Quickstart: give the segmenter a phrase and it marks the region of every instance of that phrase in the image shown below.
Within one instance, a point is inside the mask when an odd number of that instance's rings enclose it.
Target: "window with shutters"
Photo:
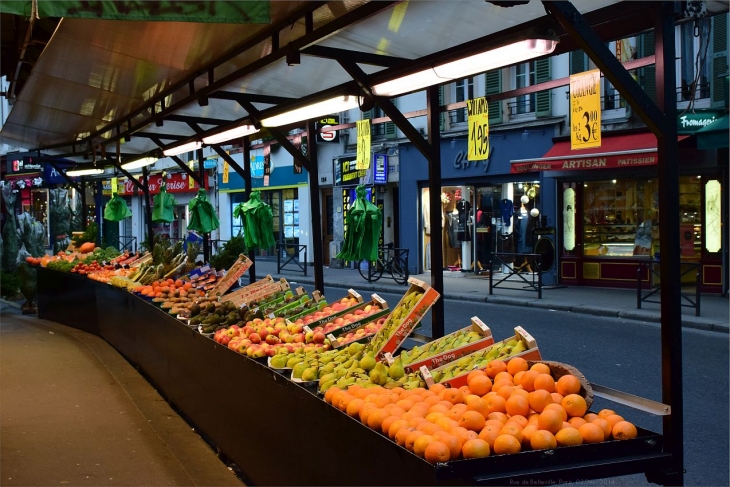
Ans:
[[[512,68],[514,74],[513,81],[515,89],[528,87],[535,84],[535,60],[530,62],[519,64]],[[535,93],[528,94],[519,96],[508,102],[508,106],[510,117],[535,113],[535,101],[536,97]]]
[[[498,69],[486,73],[485,80],[485,96],[489,99],[491,95],[502,93],[502,70]],[[488,104],[489,116],[489,122],[490,126],[497,124],[502,123],[503,119],[502,110],[502,101],[493,100],[495,101],[490,100]]]
[[[601,82],[601,95],[602,120],[605,121],[618,118],[623,118],[627,116],[626,103],[618,91],[606,77],[602,77]],[[631,39],[622,39],[618,41],[607,43],[607,48],[616,56],[617,60],[623,63],[627,62],[636,57],[635,43],[632,43]]]
[[[720,107],[727,106],[728,88],[728,30],[727,26],[728,14],[713,16],[712,21],[711,45],[712,51],[712,65],[710,70],[711,76],[710,80],[711,100],[712,106]]]
[[[452,93],[454,102],[462,102],[474,98],[474,78],[470,77],[457,81],[451,85]],[[449,112],[451,125],[466,123],[467,121],[467,108],[462,108]]]
[[[710,90],[710,59],[712,51],[709,51],[711,23],[710,19],[705,18],[683,24],[679,28],[679,64],[677,72],[677,100],[679,108],[686,108],[690,103],[694,106],[702,105],[709,106]],[[701,99],[705,103],[698,103]]]
[[[397,134],[396,125],[392,122],[385,122],[387,123],[371,124],[371,137],[380,139],[385,138],[396,138]],[[376,105],[373,109],[363,113],[363,119],[374,119],[384,117],[386,116],[380,107]],[[391,99],[392,103],[397,106],[396,99]]]
[[[646,66],[637,70],[637,80],[639,84],[648,96],[656,103],[656,70],[654,65]],[[655,42],[653,29],[639,36],[636,42],[637,57],[641,58],[655,54]]]

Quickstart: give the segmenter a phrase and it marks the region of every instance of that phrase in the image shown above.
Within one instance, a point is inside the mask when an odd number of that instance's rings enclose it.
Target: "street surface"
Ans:
[[[544,359],[563,362],[578,368],[591,382],[661,402],[661,354],[660,331],[658,324],[531,308],[451,300],[445,300],[445,332],[449,333],[469,325],[471,316],[478,316],[490,327],[497,342],[514,334],[514,326],[521,325],[535,338]],[[728,336],[724,334],[688,329],[683,331],[684,392],[685,486],[730,486],[728,471],[729,417],[729,400],[728,395],[729,373]],[[661,433],[662,421],[660,417],[597,398],[591,409],[611,408],[640,427]],[[585,482],[586,485],[650,485],[642,474]],[[345,295],[345,289],[325,287],[325,296],[332,300]],[[394,307],[402,296],[389,293],[377,293]],[[429,312],[418,332],[430,336],[431,324]],[[312,286],[303,286],[311,292]]]

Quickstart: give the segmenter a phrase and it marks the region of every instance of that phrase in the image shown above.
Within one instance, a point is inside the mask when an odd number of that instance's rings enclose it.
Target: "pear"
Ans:
[[[319,380],[320,389],[325,384],[336,379],[336,375],[333,373],[327,373],[325,374],[321,374]]]
[[[389,367],[388,372],[388,374],[392,379],[397,380],[401,378],[405,375],[405,372],[403,366],[398,363],[394,363]]]
[[[332,379],[324,383],[320,386],[320,392],[323,393],[325,392],[335,384],[336,380],[337,379]]]
[[[287,368],[293,368],[294,366],[302,361],[301,357],[296,356],[292,356],[287,360],[286,365]]]
[[[371,371],[376,365],[376,361],[373,355],[371,354],[365,354],[361,360],[360,361],[360,367],[366,371]]]
[[[308,367],[307,363],[301,362],[295,365],[293,369],[293,377],[296,378],[301,379],[302,375],[302,374]]]
[[[309,381],[314,381],[318,379],[318,370],[315,368],[311,367],[306,369],[302,372],[301,377],[302,381],[311,382]]]
[[[376,384],[380,385],[384,385],[387,381],[388,377],[388,372],[383,363],[379,361],[374,368],[370,372],[369,376],[371,381]]]
[[[271,359],[271,366],[277,368],[284,368],[286,365],[287,361],[287,357],[283,355],[274,355]]]
[[[320,374],[329,374],[335,371],[336,365],[334,362],[330,362],[326,364],[320,369]]]

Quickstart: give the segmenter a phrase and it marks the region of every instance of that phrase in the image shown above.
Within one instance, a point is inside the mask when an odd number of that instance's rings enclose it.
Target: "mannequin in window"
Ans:
[[[485,266],[488,266],[491,259],[492,249],[492,240],[493,230],[491,222],[491,218],[492,208],[486,206],[482,200],[480,208],[477,212],[476,219],[476,230],[477,234],[476,238],[477,252],[477,267],[480,272],[485,270]]]
[[[457,237],[459,241],[471,241],[471,232],[468,224],[471,208],[470,202],[463,200],[459,200],[456,205],[456,209],[458,212],[458,230]]]

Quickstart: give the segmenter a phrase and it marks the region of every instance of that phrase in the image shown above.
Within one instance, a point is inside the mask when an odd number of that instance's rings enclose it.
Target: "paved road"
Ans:
[[[514,326],[521,325],[534,336],[545,359],[561,361],[577,367],[592,382],[661,402],[661,371],[660,332],[658,324],[583,315],[573,313],[472,302],[445,300],[446,334],[470,324],[470,316],[478,316],[491,328],[497,341],[514,333]],[[698,330],[686,329],[683,334],[684,359],[685,435],[685,485],[720,486],[730,485],[728,474],[729,412],[728,383],[728,340],[726,335]],[[593,409],[610,408],[646,429],[661,432],[661,418],[597,398]],[[642,474],[596,482],[597,485],[649,485]],[[342,288],[325,288],[325,296],[335,299],[346,294]],[[402,296],[388,293],[378,293],[394,306]],[[430,335],[430,313],[420,333]]]

